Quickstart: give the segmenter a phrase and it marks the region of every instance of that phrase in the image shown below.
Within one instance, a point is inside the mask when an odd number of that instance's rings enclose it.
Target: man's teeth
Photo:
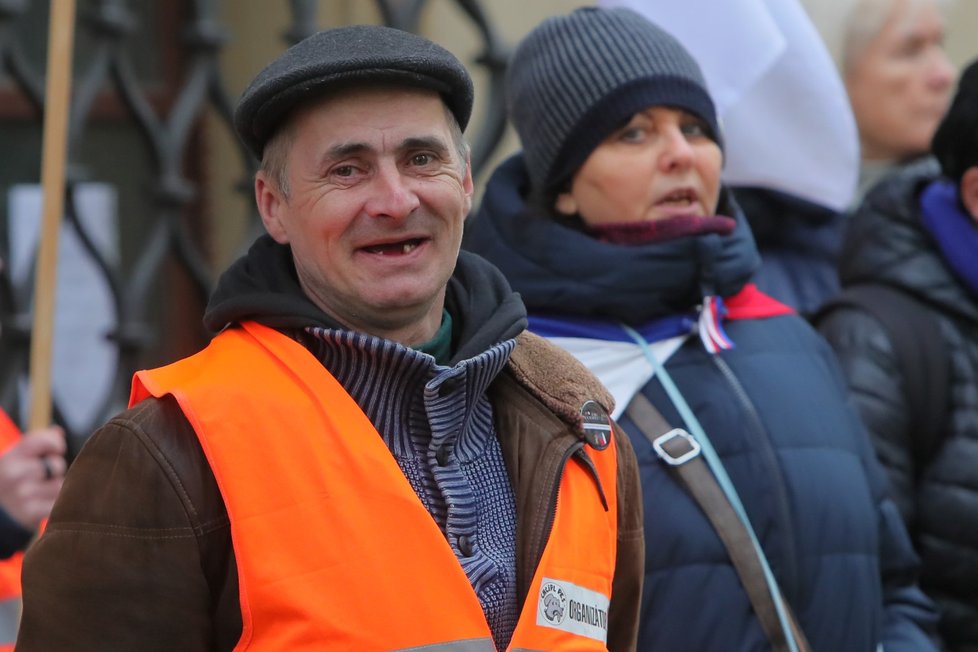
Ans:
[[[399,244],[395,243],[384,245],[379,245],[367,248],[373,253],[384,255],[405,255],[410,253],[420,245],[420,241],[416,240],[411,240]]]

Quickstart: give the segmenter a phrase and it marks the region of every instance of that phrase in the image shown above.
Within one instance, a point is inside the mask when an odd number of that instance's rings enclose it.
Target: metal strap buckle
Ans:
[[[697,456],[701,453],[701,447],[692,435],[680,428],[676,428],[655,439],[652,443],[654,449],[661,459],[667,463],[674,466],[681,465]],[[677,456],[667,451],[663,446],[677,437],[684,440],[689,449]]]

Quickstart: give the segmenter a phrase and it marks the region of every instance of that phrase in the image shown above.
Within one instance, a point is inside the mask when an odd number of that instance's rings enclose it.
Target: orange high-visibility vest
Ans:
[[[21,610],[21,597],[20,578],[23,553],[18,551],[13,556],[0,561],[0,652],[9,652],[13,651]],[[19,441],[22,435],[19,429],[1,409],[0,412],[0,454],[4,453]]]
[[[238,573],[243,632],[235,651],[263,651],[336,649],[366,651],[424,648],[426,652],[495,650],[480,602],[443,534],[420,501],[371,422],[344,389],[303,346],[282,334],[254,323],[223,331],[200,353],[163,368],[135,374],[131,405],[149,396],[173,395],[197,434],[227,506]],[[563,470],[552,530],[509,647],[513,650],[605,650],[617,535],[616,456],[614,442],[603,451],[589,451],[606,497],[606,507],[593,473],[573,458]]]

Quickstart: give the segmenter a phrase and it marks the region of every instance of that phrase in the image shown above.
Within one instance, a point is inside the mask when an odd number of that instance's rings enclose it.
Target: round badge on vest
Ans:
[[[590,399],[581,407],[581,413],[583,420],[583,433],[586,440],[593,448],[599,451],[604,450],[609,446],[612,434],[612,421],[607,411],[600,404]]]

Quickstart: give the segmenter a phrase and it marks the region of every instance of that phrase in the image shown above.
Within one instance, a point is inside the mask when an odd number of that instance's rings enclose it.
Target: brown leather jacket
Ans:
[[[53,650],[169,652],[232,651],[241,632],[237,577],[227,512],[197,438],[172,398],[147,400],[111,420],[93,435],[70,470],[43,537],[29,550],[24,567],[24,611],[17,649],[24,652]],[[555,505],[558,476],[565,453],[582,438],[580,408],[587,400],[595,400],[610,410],[611,400],[605,389],[570,356],[537,337],[523,333],[507,367],[490,388],[498,434],[517,498],[517,578],[522,602],[546,541],[546,523]],[[609,617],[609,649],[616,652],[635,649],[644,562],[642,510],[637,469],[629,438],[616,430],[619,459],[619,544]]]

